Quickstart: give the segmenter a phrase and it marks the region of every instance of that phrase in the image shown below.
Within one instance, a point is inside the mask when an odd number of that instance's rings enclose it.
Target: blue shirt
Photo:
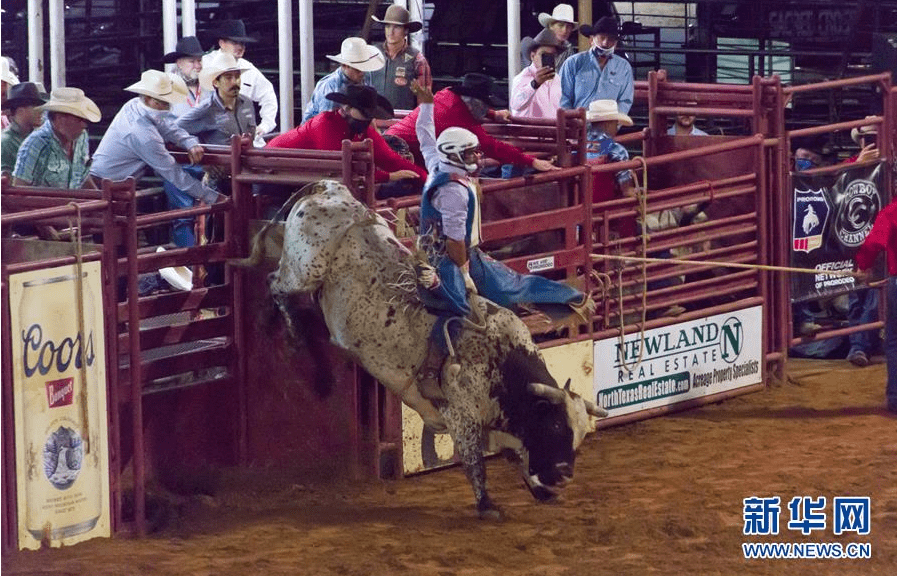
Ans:
[[[127,102],[115,116],[95,152],[90,172],[97,177],[119,181],[138,174],[148,166],[157,172],[159,176],[175,185],[179,189],[193,197],[211,203],[218,197],[218,193],[187,174],[164,146],[167,141],[188,150],[199,143],[198,139],[177,126],[173,117],[169,112],[154,111],[145,106],[138,97]]]
[[[344,92],[346,86],[350,84],[349,80],[342,71],[341,66],[333,72],[322,78],[316,85],[311,98],[302,119],[302,123],[320,113],[338,108],[339,104],[326,98],[328,94],[336,92]],[[371,73],[365,71],[364,78],[364,85],[373,86]]]
[[[234,135],[248,134],[254,137],[256,127],[254,107],[249,99],[241,95],[237,97],[233,110],[228,110],[224,105],[217,90],[209,92],[210,96],[203,99],[192,108],[177,119],[177,126],[198,137],[202,143],[207,144],[230,146],[230,138]]]
[[[613,140],[611,136],[593,125],[590,125],[587,131],[586,154],[587,159],[594,159],[602,157],[607,157],[606,163],[629,161],[629,157],[628,152],[625,147]],[[616,173],[615,178],[620,185],[632,180],[631,170],[623,170]]]
[[[696,127],[692,126],[692,132],[687,135],[696,136],[707,136],[708,134],[700,129]],[[667,135],[676,135],[676,126],[674,125],[667,130]]]
[[[627,114],[633,103],[634,87],[632,67],[626,59],[618,55],[612,55],[607,59],[604,69],[600,68],[594,49],[575,54],[566,59],[560,69],[562,95],[560,101],[560,107],[566,109],[587,108],[593,100],[605,99],[616,100],[620,113]]]

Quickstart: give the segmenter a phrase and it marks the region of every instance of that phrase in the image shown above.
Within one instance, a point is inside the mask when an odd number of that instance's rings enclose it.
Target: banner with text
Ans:
[[[882,164],[871,166],[847,168],[836,173],[815,175],[792,174],[793,190],[791,266],[819,270],[820,274],[791,273],[791,300],[797,302],[854,290],[854,278],[823,273],[827,271],[851,271],[854,266],[854,256],[871,228],[880,209],[889,203],[890,195],[883,187]],[[874,277],[882,277],[879,269]]]
[[[663,406],[759,383],[763,380],[762,323],[762,306],[750,308],[646,331],[643,336],[639,333],[594,342],[594,385],[599,405],[608,410],[611,417]]]

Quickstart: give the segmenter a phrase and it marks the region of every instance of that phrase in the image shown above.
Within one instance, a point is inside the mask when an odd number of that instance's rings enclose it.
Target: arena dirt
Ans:
[[[782,574],[846,575],[897,573],[897,419],[882,410],[885,368],[880,362],[860,370],[843,361],[791,361],[789,382],[771,384],[766,390],[703,408],[607,430],[586,440],[576,464],[576,477],[558,504],[544,505],[534,503],[513,468],[503,460],[491,460],[488,468],[490,491],[508,517],[502,524],[483,523],[476,518],[470,488],[460,468],[393,482],[362,485],[302,484],[290,479],[263,476],[223,482],[215,496],[180,499],[167,527],[143,539],[95,540],[67,548],[5,554],[2,561],[3,574],[52,576],[193,575],[406,575],[460,576],[644,574],[697,574],[701,575]],[[871,542],[871,560],[744,560],[740,544],[744,542]],[[871,534],[834,536],[830,509],[833,496],[871,496]],[[743,498],[781,496],[783,509],[779,536],[744,536]],[[828,497],[828,527],[807,536],[787,529],[787,500],[803,495]]]

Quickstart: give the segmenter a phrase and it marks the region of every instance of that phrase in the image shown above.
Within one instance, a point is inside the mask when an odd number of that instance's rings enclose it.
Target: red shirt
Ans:
[[[427,177],[426,171],[395,153],[371,124],[365,133],[351,136],[348,124],[338,110],[332,110],[316,115],[295,129],[281,134],[269,141],[265,148],[285,148],[338,151],[342,149],[342,142],[345,138],[355,142],[360,142],[367,138],[372,139],[376,183],[389,181],[389,173],[404,169],[415,171],[423,182]]]
[[[448,127],[459,127],[467,129],[477,136],[481,149],[485,156],[499,161],[503,164],[511,164],[530,167],[535,158],[521,152],[518,148],[499,141],[486,133],[480,123],[476,121],[459,95],[447,88],[437,92],[434,96],[434,119],[436,137]],[[415,127],[419,112],[416,107],[410,114],[387,130],[387,134],[398,136],[406,141],[415,157],[423,165],[419,142],[416,135]]]
[[[861,270],[866,270],[872,267],[876,257],[880,251],[885,250],[887,255],[888,272],[890,276],[897,276],[897,200],[895,200],[878,213],[872,228],[855,256],[857,267]]]

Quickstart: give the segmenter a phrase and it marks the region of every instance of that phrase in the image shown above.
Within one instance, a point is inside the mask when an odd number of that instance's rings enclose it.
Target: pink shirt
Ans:
[[[533,63],[525,68],[513,79],[512,84],[510,108],[512,115],[522,117],[555,119],[562,93],[560,78],[557,74],[548,81],[540,85],[538,89],[533,89],[531,83],[534,79],[537,69]]]

